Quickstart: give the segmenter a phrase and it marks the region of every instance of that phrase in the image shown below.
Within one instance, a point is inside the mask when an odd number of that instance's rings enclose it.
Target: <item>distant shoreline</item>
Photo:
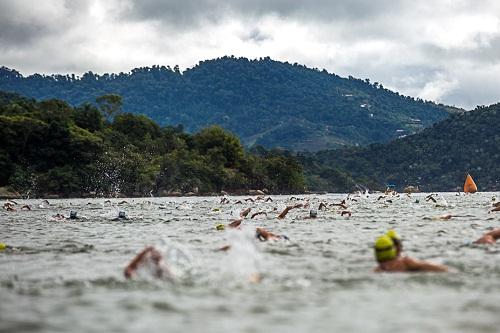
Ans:
[[[122,194],[115,196],[65,196],[52,194],[44,196],[25,197],[21,196],[14,196],[8,197],[0,194],[0,200],[55,200],[78,199],[138,199],[161,198],[184,198],[207,197],[220,197],[224,196],[235,197],[264,196],[286,196],[309,195],[307,196],[316,195],[348,195],[351,193],[343,192],[310,192],[306,191],[301,193],[273,193],[259,194],[246,192],[203,193],[205,194],[190,194],[186,193],[182,194],[177,194],[153,196],[129,196]],[[430,193],[453,194],[465,195],[465,193],[461,191],[431,191],[427,192],[423,192],[411,193],[411,195],[418,195],[416,196],[427,195]],[[476,193],[493,193],[491,194],[500,193],[500,191],[482,191]],[[381,191],[374,191],[369,193],[373,195],[384,194]],[[407,194],[401,191],[400,195],[405,195]],[[470,196],[474,194],[466,194]]]
[[[141,194],[133,195],[135,194],[129,194],[117,193],[113,195],[97,195],[91,192],[78,195],[49,194],[45,194],[41,196],[27,196],[3,187],[4,188],[0,188],[0,199],[4,200],[27,199],[89,199],[87,198],[96,199],[100,198],[109,199],[138,198],[159,198],[163,197],[167,198],[176,197],[206,197],[229,196],[258,196],[281,195],[327,194],[324,192],[308,192],[308,191],[296,193],[271,193],[267,190],[254,190],[228,191],[201,193],[188,192],[184,193],[175,191],[164,193],[160,195],[149,196]]]

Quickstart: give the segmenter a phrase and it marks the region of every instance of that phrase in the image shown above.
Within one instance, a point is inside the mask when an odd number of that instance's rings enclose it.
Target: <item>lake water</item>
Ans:
[[[218,197],[125,199],[127,203],[118,204],[122,199],[51,200],[47,208],[40,208],[41,200],[18,200],[17,212],[0,211],[0,240],[15,248],[0,252],[0,332],[7,332],[307,332],[499,332],[500,325],[500,245],[476,246],[469,244],[492,227],[500,227],[500,212],[488,213],[494,198],[500,201],[500,193],[483,193],[458,197],[455,193],[442,193],[444,208],[425,200],[426,193],[377,200],[378,193],[348,202],[352,217],[341,217],[334,207],[319,212],[317,219],[307,221],[308,209],[294,209],[281,221],[275,217],[291,201],[289,196],[273,196],[274,202],[234,203],[247,197],[229,197],[231,204],[221,204]],[[403,239],[405,253],[410,256],[450,265],[451,273],[376,274],[372,247],[374,239],[389,229],[396,229]],[[177,273],[174,282],[154,279],[144,269],[134,281],[123,278],[123,268],[147,244],[158,245],[162,250],[179,249],[185,255],[171,262]],[[245,220],[241,230],[216,231],[216,223],[229,223],[246,207],[252,207],[252,212],[267,211],[269,215]],[[289,236],[290,241],[260,242],[253,238],[256,225]],[[310,199],[312,208],[318,208],[319,202],[339,203],[346,195],[300,196]],[[57,213],[68,215],[71,209],[88,219],[56,221],[50,217]],[[111,221],[119,210],[127,211],[128,221]],[[259,272],[262,277],[261,283],[252,283],[248,277]],[[457,216],[445,221],[431,219],[444,214]],[[233,246],[229,252],[214,251],[227,243]],[[20,205],[31,204],[33,211],[20,211]]]

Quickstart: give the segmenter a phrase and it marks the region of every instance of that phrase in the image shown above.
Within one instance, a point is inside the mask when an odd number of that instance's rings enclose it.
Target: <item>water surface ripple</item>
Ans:
[[[230,197],[231,204],[221,204],[218,197],[172,198],[52,200],[46,209],[39,200],[19,200],[17,208],[28,203],[34,210],[11,212],[0,210],[0,241],[14,247],[0,253],[0,332],[83,332],[96,331],[119,332],[319,332],[323,331],[384,332],[497,332],[500,325],[500,245],[476,246],[469,244],[492,227],[500,227],[500,213],[488,213],[493,198],[500,198],[499,192],[459,196],[454,193],[441,193],[448,206],[442,207],[425,200],[426,193],[377,200],[376,193],[348,203],[352,217],[341,217],[333,206],[313,220],[304,219],[309,209],[294,209],[281,221],[275,217],[290,202],[290,196],[273,196],[273,203],[243,201],[247,197]],[[175,244],[191,255],[190,272],[173,282],[144,278],[128,281],[123,278],[123,268],[146,244]],[[450,265],[452,272],[443,274],[375,274],[372,245],[375,238],[392,227],[402,235],[406,255]],[[268,215],[244,220],[242,231],[216,231],[215,224],[228,223],[247,207],[252,207],[252,212],[267,211]],[[259,242],[251,237],[257,226],[288,236],[291,241]],[[339,203],[346,195],[309,196],[312,208],[317,208],[320,202]],[[88,219],[60,221],[51,218],[57,213],[68,215],[72,209]],[[256,270],[262,274],[261,283],[250,283],[247,276]],[[130,219],[126,221],[111,221],[119,210],[125,210]],[[230,243],[240,251],[219,252],[214,250]],[[453,214],[450,220],[432,219],[443,214]],[[244,204],[233,204],[241,199]]]

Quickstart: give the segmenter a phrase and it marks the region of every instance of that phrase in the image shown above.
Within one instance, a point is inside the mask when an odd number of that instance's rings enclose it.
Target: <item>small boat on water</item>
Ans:
[[[464,185],[464,192],[467,193],[474,193],[478,191],[477,186],[474,181],[470,174],[467,174],[467,176]]]

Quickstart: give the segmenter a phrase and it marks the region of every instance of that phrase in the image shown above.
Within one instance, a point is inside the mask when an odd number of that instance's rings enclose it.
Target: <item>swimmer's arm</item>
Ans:
[[[136,271],[139,264],[143,259],[146,254],[154,250],[152,246],[148,246],[139,253],[129,264],[124,270],[124,274],[126,278],[131,278],[133,273]]]
[[[496,229],[495,229],[485,234],[490,236],[492,237],[496,240],[500,238],[500,228]]]
[[[266,230],[262,228],[257,228],[256,231],[256,236],[259,240],[263,241],[272,240],[276,240],[281,238],[281,236],[278,236],[273,233]]]
[[[279,213],[278,219],[282,219],[287,215],[290,210],[294,208],[294,206],[287,206],[283,211],[280,215]]]
[[[262,241],[268,240],[269,234],[265,229],[261,228],[256,228],[256,238],[257,238]]]
[[[263,212],[258,212],[251,215],[251,219],[252,219],[257,216],[260,215],[265,214],[267,217],[267,213],[262,211]]]
[[[231,246],[232,245],[226,245],[216,250],[217,251],[226,251],[230,250]]]
[[[250,206],[249,208],[246,209],[240,212],[240,217],[242,217],[242,218],[247,216],[251,210]]]
[[[301,208],[305,206],[304,204],[300,203],[295,205],[289,206],[287,206],[284,210],[278,217],[278,219],[282,219],[287,215],[290,210],[297,208]]]
[[[232,228],[236,228],[240,226],[243,220],[243,218],[239,218],[241,219],[236,219],[232,221],[232,222],[228,224],[228,227]]]
[[[483,235],[478,239],[473,243],[480,244],[494,244],[499,237],[500,239],[500,227],[499,229],[495,229]]]
[[[409,271],[414,271],[435,272],[446,272],[448,271],[448,267],[443,265],[433,263],[421,260],[413,259],[414,258],[405,257],[405,262],[406,266]]]

